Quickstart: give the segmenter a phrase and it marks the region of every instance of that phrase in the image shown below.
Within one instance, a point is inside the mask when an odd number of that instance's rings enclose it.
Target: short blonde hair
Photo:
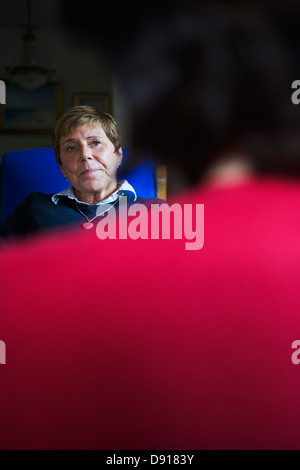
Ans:
[[[116,152],[118,152],[121,147],[121,140],[117,125],[113,117],[109,114],[91,106],[76,106],[67,111],[57,122],[52,135],[52,144],[57,163],[61,164],[60,153],[60,139],[67,136],[73,131],[85,124],[94,125],[99,125],[104,131],[107,137],[113,144]]]

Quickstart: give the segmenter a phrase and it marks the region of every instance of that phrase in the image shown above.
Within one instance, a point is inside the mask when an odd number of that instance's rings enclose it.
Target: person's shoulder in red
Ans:
[[[93,232],[58,234],[9,245],[1,251],[1,289],[0,306],[1,338],[6,344],[7,364],[1,368],[1,393],[3,405],[1,413],[1,448],[141,448],[286,448],[296,446],[299,427],[298,397],[299,375],[291,360],[291,346],[300,328],[298,285],[300,270],[300,222],[297,216],[300,199],[300,185],[282,181],[254,181],[232,188],[199,188],[181,198],[181,204],[205,204],[205,242],[202,250],[186,251],[183,240],[99,240]]]

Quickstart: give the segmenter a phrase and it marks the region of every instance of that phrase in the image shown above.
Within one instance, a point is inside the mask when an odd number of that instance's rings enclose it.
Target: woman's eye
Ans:
[[[66,153],[67,151],[69,153],[73,151],[75,147],[73,146],[70,146],[66,147],[65,151],[66,149]]]
[[[100,145],[101,144],[100,140],[96,140],[92,142],[92,145],[96,147]]]

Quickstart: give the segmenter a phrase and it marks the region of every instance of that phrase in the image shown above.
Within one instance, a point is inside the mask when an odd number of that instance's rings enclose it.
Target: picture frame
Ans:
[[[104,112],[111,113],[111,99],[109,93],[74,93],[73,96],[73,106],[92,106],[98,108]]]
[[[6,84],[6,104],[1,106],[0,121],[0,132],[6,134],[14,134],[18,133],[31,134],[51,134],[58,118],[62,115],[62,89],[61,82],[57,82],[52,84],[47,84],[34,90],[30,90],[16,85]]]

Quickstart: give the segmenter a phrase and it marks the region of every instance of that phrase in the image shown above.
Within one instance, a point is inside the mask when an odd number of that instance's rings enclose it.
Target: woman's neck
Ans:
[[[95,205],[107,198],[117,190],[117,183],[113,184],[115,185],[112,185],[108,188],[106,188],[100,191],[90,192],[86,192],[80,191],[73,187],[74,194],[77,199],[82,202],[86,203],[90,205]]]

